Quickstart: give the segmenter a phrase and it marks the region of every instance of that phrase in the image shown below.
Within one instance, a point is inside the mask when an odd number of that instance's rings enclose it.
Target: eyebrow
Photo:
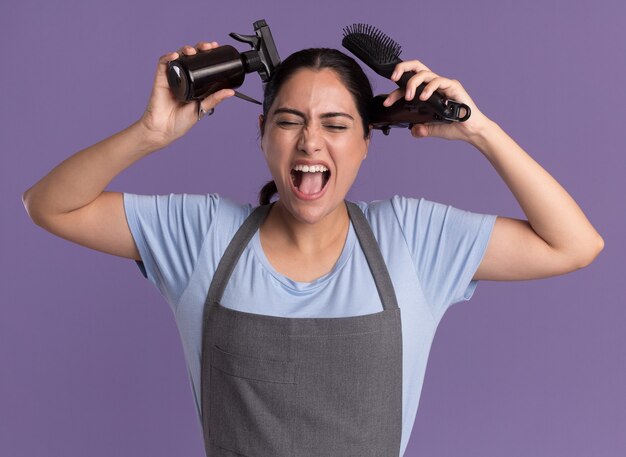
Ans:
[[[273,114],[275,115],[281,113],[286,113],[295,115],[304,118],[306,118],[305,114],[297,110],[289,108],[277,108]],[[354,117],[346,113],[340,112],[328,112],[323,114],[319,117],[323,118],[342,117],[346,117],[354,121]]]

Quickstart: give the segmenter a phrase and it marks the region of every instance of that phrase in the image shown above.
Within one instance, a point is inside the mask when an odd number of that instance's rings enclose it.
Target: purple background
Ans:
[[[0,125],[1,246],[0,263],[0,456],[201,456],[203,448],[179,338],[169,306],[131,261],[92,251],[53,236],[31,223],[19,200],[22,193],[69,155],[115,133],[139,118],[147,102],[158,57],[185,44],[214,39],[246,50],[227,36],[228,32],[252,33],[252,21],[265,17],[271,27],[282,58],[304,46],[340,47],[341,28],[355,22],[371,22],[403,45],[403,58],[419,58],[439,74],[460,80],[484,113],[496,121],[567,189],[606,241],[606,248],[590,267],[565,276],[526,282],[482,282],[471,302],[454,305],[441,323],[431,352],[422,398],[407,456],[626,456],[626,312],[623,296],[625,247],[617,238],[625,232],[624,84],[626,45],[620,27],[626,12],[622,1],[441,1],[437,2],[313,1],[238,2],[115,0],[97,2],[66,0],[58,2],[5,0],[0,7],[1,90]],[[235,98],[218,107],[216,115],[198,124],[184,138],[126,170],[109,185],[110,190],[149,194],[217,192],[250,203],[269,175],[257,143],[257,107]],[[513,196],[483,156],[468,144],[434,139],[415,139],[396,129],[389,138],[376,132],[369,155],[349,197],[368,201],[397,194],[420,196],[471,211],[525,218]],[[260,98],[259,76],[249,75],[241,91]],[[375,75],[371,77],[377,93],[388,92],[392,84]]]

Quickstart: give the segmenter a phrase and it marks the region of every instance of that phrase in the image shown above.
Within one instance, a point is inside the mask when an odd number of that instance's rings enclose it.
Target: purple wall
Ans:
[[[22,206],[20,194],[68,156],[126,127],[141,115],[147,101],[158,56],[187,44],[213,39],[245,49],[227,36],[228,32],[250,33],[252,21],[265,17],[271,27],[282,58],[299,48],[317,46],[340,47],[341,27],[359,21],[376,25],[403,45],[403,58],[419,58],[439,74],[460,80],[483,112],[495,120],[568,190],[606,241],[606,248],[590,267],[562,277],[515,283],[482,282],[471,302],[455,305],[441,323],[430,358],[421,403],[407,456],[626,456],[626,310],[623,295],[625,249],[617,236],[625,234],[624,83],[626,46],[621,27],[626,11],[623,2],[505,1],[374,2],[294,1],[216,3],[204,1],[8,1],[0,6],[1,91],[0,124],[1,253],[0,258],[0,456],[201,456],[203,449],[179,339],[169,307],[131,261],[88,250],[51,235],[32,224]],[[219,106],[216,115],[198,124],[186,137],[126,170],[111,183],[110,190],[149,194],[218,192],[241,201],[254,201],[257,188],[269,178],[257,141],[257,107],[236,99]],[[434,139],[415,140],[406,132],[394,130],[389,138],[378,133],[350,198],[368,200],[399,194],[423,197],[472,211],[525,218],[511,193],[481,154],[467,144]],[[262,93],[259,78],[250,74],[241,90],[257,98]],[[375,92],[388,92],[393,85],[374,75]]]

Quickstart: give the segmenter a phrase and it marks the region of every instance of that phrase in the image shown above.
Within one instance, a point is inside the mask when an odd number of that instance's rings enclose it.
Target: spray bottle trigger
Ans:
[[[259,37],[254,35],[243,35],[232,32],[228,34],[234,39],[240,42],[250,44],[253,49],[258,50],[259,48]]]

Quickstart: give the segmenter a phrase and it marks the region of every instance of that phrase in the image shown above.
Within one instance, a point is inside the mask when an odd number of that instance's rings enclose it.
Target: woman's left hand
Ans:
[[[416,89],[420,84],[425,83],[425,88],[419,96],[420,100],[426,100],[436,91],[448,98],[468,105],[471,110],[470,118],[463,122],[453,122],[449,124],[415,124],[411,129],[411,134],[415,137],[438,137],[451,140],[459,140],[470,141],[472,137],[478,135],[487,127],[489,120],[477,107],[459,81],[440,76],[431,71],[427,66],[417,60],[403,61],[397,65],[391,79],[396,82],[404,72],[413,71],[417,73],[409,79],[405,89],[400,88],[390,93],[385,101],[383,106],[390,106],[398,100],[403,97],[407,100],[412,100],[415,95]]]

